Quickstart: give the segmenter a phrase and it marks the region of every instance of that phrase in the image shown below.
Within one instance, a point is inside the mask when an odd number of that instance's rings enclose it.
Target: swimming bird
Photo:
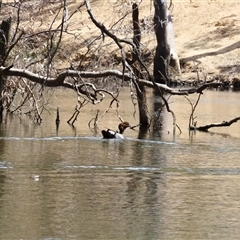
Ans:
[[[102,130],[102,134],[104,139],[124,139],[123,132],[124,132],[126,128],[131,127],[129,123],[127,122],[124,122],[120,123],[118,127],[119,131],[120,132],[111,130],[110,129],[106,130]]]

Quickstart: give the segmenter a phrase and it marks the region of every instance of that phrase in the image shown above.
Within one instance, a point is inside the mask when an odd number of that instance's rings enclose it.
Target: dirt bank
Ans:
[[[201,80],[221,79],[224,81],[236,81],[240,79],[240,36],[239,1],[208,0],[204,1],[196,0],[173,0],[173,6],[171,9],[174,23],[176,47],[181,61],[182,70],[182,74],[178,79],[186,81],[196,80],[198,74]],[[84,6],[77,11],[77,13],[69,20],[67,28],[68,34],[64,34],[61,48],[61,52],[58,56],[58,68],[61,69],[79,65],[84,59],[91,62],[91,67],[100,68],[110,68],[118,63],[117,54],[119,53],[115,44],[108,42],[107,37],[102,44],[94,40],[102,34],[91,22]],[[102,23],[108,28],[111,28],[113,33],[120,37],[127,39],[132,39],[131,22],[131,0],[125,0],[118,1],[114,0],[96,0],[91,2],[92,11],[97,20]],[[45,31],[50,25],[53,21],[55,27],[61,20],[61,15],[54,20],[61,1],[53,0],[51,1],[45,0],[43,1],[24,1],[25,9],[32,9],[24,17],[24,23],[20,26],[27,32]],[[156,44],[155,35],[153,29],[153,18],[154,10],[152,1],[147,0],[140,1],[140,14],[142,37],[142,47],[144,51],[150,53],[149,57],[146,61],[151,70],[152,66],[151,60],[155,50]],[[80,1],[68,1],[68,7],[69,17],[79,7]],[[16,10],[3,4],[1,14],[1,19],[11,14]],[[2,2],[14,5],[13,1],[6,0]],[[116,21],[122,17],[125,13],[130,13],[122,20]],[[101,61],[99,59],[99,54],[102,54]],[[87,58],[87,50],[90,55]],[[91,44],[92,49],[88,50]]]

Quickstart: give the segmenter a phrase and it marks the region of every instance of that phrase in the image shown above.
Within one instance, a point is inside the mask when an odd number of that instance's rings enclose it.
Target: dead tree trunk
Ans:
[[[139,22],[139,9],[137,4],[135,3],[133,3],[132,6],[132,11],[133,29],[133,44],[135,45],[135,49],[133,49],[132,54],[132,60],[130,64],[133,64],[139,58],[136,56],[139,56],[140,52],[141,33]]]
[[[154,18],[154,24],[155,32],[157,40],[157,45],[154,60],[154,76],[155,82],[167,84],[168,74],[168,67],[170,60],[170,49],[169,45],[167,41],[167,4],[166,0],[154,0],[155,13]]]
[[[174,39],[174,35],[172,19],[168,11],[167,4],[167,0],[154,0],[155,13],[154,18],[154,24],[155,32],[157,40],[157,45],[154,60],[154,78],[157,83],[169,84],[168,79],[169,79],[168,74],[170,64],[176,69],[179,74],[180,72],[180,66],[178,57],[176,52]]]
[[[133,31],[133,42],[135,46],[135,48],[132,53],[132,61],[128,63],[133,64],[138,61],[137,60],[140,53],[140,49],[141,33],[139,22],[139,9],[137,4],[133,2],[132,9]],[[148,116],[147,111],[147,104],[146,91],[144,86],[140,83],[139,82],[137,87],[136,85],[136,90],[138,101],[139,115],[139,119],[141,128],[146,128],[149,124]],[[142,77],[140,72],[137,68],[133,68],[135,73],[138,78]]]
[[[6,47],[8,40],[10,28],[11,19],[10,17],[7,21],[3,20],[1,24],[0,31],[0,66],[3,66],[5,61],[6,51]],[[3,106],[3,98],[2,100],[3,89],[4,81],[3,76],[0,76],[0,117],[2,120]]]

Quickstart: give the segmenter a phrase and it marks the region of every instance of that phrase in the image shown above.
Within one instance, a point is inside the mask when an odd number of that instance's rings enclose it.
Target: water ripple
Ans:
[[[145,143],[163,144],[178,145],[177,143],[173,142],[168,142],[157,140],[138,139],[130,138],[125,138],[124,140],[114,139],[103,139],[102,137],[86,136],[81,136],[73,137],[69,136],[61,137],[55,136],[53,137],[23,137],[25,138],[17,137],[0,137],[0,140],[15,141],[57,141],[76,140],[85,140],[83,139],[90,140],[95,140],[106,141],[119,141],[117,142],[126,141],[135,141]]]
[[[173,173],[178,174],[182,174],[203,175],[240,175],[240,168],[160,168],[156,167],[138,166],[96,166],[92,165],[88,166],[81,165],[79,166],[65,166],[62,168],[67,169],[80,169],[93,170],[91,169],[100,170],[123,171],[143,172],[147,172],[152,173],[152,172],[156,173],[160,173],[173,174]]]
[[[109,170],[113,170],[122,171],[120,170],[129,171],[135,171],[152,172],[160,171],[162,170],[161,168],[147,167],[129,166],[118,167],[108,166],[93,166],[95,165],[85,166],[82,165],[78,166],[66,166],[63,168],[68,169],[90,169]]]
[[[8,162],[6,161],[0,161],[0,170],[4,169],[8,169],[13,167],[10,167]]]

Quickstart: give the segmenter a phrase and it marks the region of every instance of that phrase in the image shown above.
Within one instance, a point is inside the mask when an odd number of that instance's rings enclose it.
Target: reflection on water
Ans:
[[[183,132],[181,135],[172,136],[172,119],[166,111],[162,117],[164,127],[160,133],[147,133],[139,139],[137,131],[127,130],[123,141],[103,140],[99,133],[93,134],[87,127],[87,121],[95,115],[95,107],[83,110],[74,129],[67,125],[66,121],[71,114],[71,104],[67,105],[67,101],[52,103],[53,111],[59,104],[61,120],[58,133],[56,131],[54,110],[50,116],[46,115],[42,124],[37,126],[26,119],[21,124],[18,118],[7,119],[1,126],[0,141],[0,239],[239,239],[240,231],[240,197],[239,122],[226,129],[215,129],[210,133],[188,133],[187,128],[190,109],[188,102],[182,97],[174,97],[172,106],[177,116],[177,121]],[[218,92],[206,92],[206,96],[197,109],[198,125],[230,119],[239,115],[240,104],[238,100],[238,93]],[[105,121],[100,123],[100,129],[104,127],[114,128],[119,123],[115,113],[110,112]],[[132,119],[132,107],[122,99],[123,108],[121,113],[125,120]],[[226,104],[227,98],[232,104]]]

